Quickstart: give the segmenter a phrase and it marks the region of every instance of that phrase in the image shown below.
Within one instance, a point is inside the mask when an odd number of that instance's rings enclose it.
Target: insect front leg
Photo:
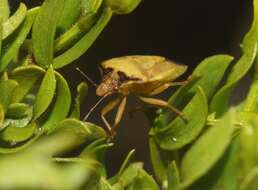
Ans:
[[[115,134],[115,131],[117,126],[121,120],[122,116],[123,113],[125,108],[126,102],[126,97],[120,98],[122,97],[120,97],[116,99],[107,104],[102,110],[101,113],[101,117],[104,122],[110,135],[112,139]],[[115,121],[113,125],[110,125],[106,118],[105,119],[105,115],[114,109],[119,103],[118,112],[117,110]]]
[[[187,118],[184,115],[181,111],[171,105],[167,102],[166,101],[154,98],[143,97],[139,97],[140,100],[148,104],[162,107],[165,107],[176,113],[178,115],[186,122],[188,122]]]

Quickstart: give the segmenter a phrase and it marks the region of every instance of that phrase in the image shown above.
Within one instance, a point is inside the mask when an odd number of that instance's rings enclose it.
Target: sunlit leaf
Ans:
[[[84,35],[75,45],[66,51],[62,54],[55,58],[54,63],[54,68],[60,68],[72,62],[78,58],[83,54],[84,54],[97,38],[108,23],[110,20],[112,16],[112,10],[111,12],[110,8],[105,8],[101,16],[95,25],[91,28],[89,32]]]
[[[34,113],[34,119],[36,119],[42,115],[46,110],[49,106],[53,99],[56,87],[56,81],[54,71],[52,67],[53,66],[50,66],[45,75],[41,84],[37,95],[36,98],[33,111]]]
[[[31,65],[27,66],[22,66],[15,69],[10,73],[10,78],[17,81],[19,85],[17,87],[14,92],[15,96],[13,96],[12,102],[20,102],[25,96],[34,86],[37,81],[44,75],[45,71],[40,67],[34,65]]]
[[[41,7],[40,11],[35,20],[35,22],[33,26],[32,35],[33,54],[37,64],[38,64],[45,67],[53,63],[54,50],[54,46],[53,45],[58,22],[62,13],[64,5],[64,0],[45,0]]]
[[[86,96],[88,92],[88,87],[86,83],[84,82],[80,83],[77,87],[77,94],[76,96],[73,110],[70,116],[71,117],[79,119],[81,116],[81,106],[83,103]]]
[[[8,19],[10,13],[8,0],[1,0],[0,3],[0,16],[4,22],[5,21]]]
[[[208,112],[208,108],[207,99],[202,89],[200,87],[196,94],[184,109],[183,112],[184,116],[189,120],[187,121],[182,120],[182,118],[178,117],[164,128],[157,131],[156,132],[154,127],[154,130],[155,138],[160,146],[162,148],[168,150],[173,150],[178,149],[193,141],[200,133],[204,126],[205,125]]]
[[[17,86],[18,85],[16,81],[12,80],[8,80],[4,81],[1,81],[0,84],[0,103],[2,106],[4,111],[6,112],[14,94],[13,94],[15,89]]]
[[[62,76],[62,75],[56,72],[55,74],[57,82],[57,86],[56,95],[55,101],[51,108],[47,112],[45,117],[47,118],[43,125],[41,126],[45,129],[43,130],[50,130],[55,125],[59,122],[63,120],[67,115],[70,109],[71,101],[71,93],[68,85],[66,81]]]
[[[20,3],[20,5],[16,12],[7,20],[3,23],[3,28],[2,39],[4,39],[6,38],[11,34],[20,26],[24,19],[26,15],[27,9],[25,5],[26,4]]]
[[[225,85],[216,93],[211,102],[210,108],[211,112],[215,112],[216,113],[216,117],[220,117],[227,110],[229,105],[228,104],[229,98],[233,89],[238,81],[246,74],[251,67],[254,61],[256,54],[257,49],[257,45],[255,44],[246,52],[244,54],[234,66],[232,70],[227,79],[227,81]]]
[[[182,162],[181,171],[182,177],[183,187],[187,187],[198,179],[206,173],[218,160],[222,156],[225,151],[231,140],[231,136],[234,128],[234,111],[232,110],[224,116],[217,124],[205,132],[192,146],[186,153],[183,158]]]
[[[26,17],[24,21],[16,32],[15,31],[16,34],[13,40],[12,39],[10,43],[8,40],[8,44],[3,43],[4,46],[6,46],[6,48],[2,49],[2,56],[0,60],[0,71],[3,71],[17,55],[20,48],[27,36],[30,31],[31,28],[35,17],[38,12],[39,9],[38,8],[34,8],[27,12]]]

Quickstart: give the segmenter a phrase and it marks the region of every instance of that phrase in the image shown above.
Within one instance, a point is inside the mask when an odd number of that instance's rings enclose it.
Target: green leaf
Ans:
[[[140,170],[142,169],[143,165],[142,163],[136,162],[138,163],[134,163],[129,166],[123,173],[119,179],[117,183],[112,186],[114,190],[118,190],[123,189],[129,185],[133,183],[133,182],[137,176]]]
[[[204,133],[192,146],[186,153],[183,158],[182,163],[181,169],[182,179],[182,187],[187,187],[205,174],[219,159],[223,154],[228,146],[231,140],[231,136],[234,128],[234,111],[232,110],[226,114],[218,123]]]
[[[195,84],[195,86],[192,90],[196,89],[197,85],[202,87],[209,101],[211,98],[223,77],[226,70],[232,61],[233,57],[226,55],[214,55],[216,56],[212,56],[205,59],[197,66],[192,74],[192,76],[196,76],[201,77],[199,81]]]
[[[4,127],[3,126],[4,119],[5,117],[5,113],[3,108],[1,104],[0,105],[0,128]]]
[[[0,0],[0,18],[2,18],[4,22],[5,21],[8,19],[10,12],[9,7],[8,0]]]
[[[5,81],[1,81],[0,84],[0,104],[2,105],[4,112],[6,112],[14,94],[14,91],[17,86],[18,85],[16,81],[12,80],[7,80]]]
[[[53,99],[55,93],[56,85],[56,81],[54,71],[52,66],[50,64],[50,66],[45,75],[41,84],[37,95],[36,98],[33,111],[34,113],[34,120],[40,117],[46,110],[49,106]]]
[[[89,32],[84,35],[75,45],[54,59],[54,68],[60,68],[72,62],[84,54],[97,38],[108,23],[110,20],[112,16],[112,11],[108,8],[104,8],[102,14],[96,24],[91,28]]]
[[[154,138],[152,137],[149,138],[149,143],[150,155],[152,166],[154,173],[155,176],[158,181],[164,189],[167,187],[167,163],[166,163],[169,159],[165,158],[168,157],[164,155],[165,153],[164,151],[160,150],[157,143],[156,143]],[[163,152],[163,156],[162,154]]]
[[[63,33],[73,25],[79,17],[81,12],[81,0],[65,0],[64,2],[64,6],[63,11],[58,24],[58,28],[57,30],[61,33]]]
[[[251,172],[250,170],[250,172],[244,179],[240,185],[240,188],[238,189],[243,190],[257,190],[258,188],[258,166],[257,166],[253,168]]]
[[[7,44],[6,45],[3,41],[3,47],[7,47],[4,49],[2,49],[2,56],[0,60],[0,71],[3,71],[18,54],[19,49],[25,40],[30,31],[31,28],[34,21],[34,19],[39,10],[38,8],[34,8],[27,12],[26,18],[25,19],[21,26],[19,28],[15,33],[16,33],[13,40]]]
[[[179,116],[169,124],[163,128],[156,131],[155,130],[157,128],[154,128],[154,131],[155,136],[154,136],[161,148],[167,150],[175,150],[180,148],[191,142],[199,135],[205,124],[208,113],[208,108],[207,99],[202,89],[200,87],[196,94],[184,109],[183,112],[184,116],[189,120],[187,122],[182,120]]]
[[[128,190],[159,190],[158,186],[155,181],[147,172],[142,169],[140,169],[137,176],[133,182],[132,185],[131,183],[127,189]]]
[[[12,101],[14,103],[22,101],[26,95],[34,86],[37,81],[42,77],[45,72],[42,68],[34,65],[29,65],[27,66],[22,66],[15,69],[10,73],[10,78],[17,81],[19,85],[17,87],[14,92],[15,96],[13,96]]]
[[[54,40],[58,22],[62,13],[64,5],[64,0],[45,0],[41,7],[40,11],[35,20],[32,31],[32,40],[33,54],[37,64],[47,67],[47,66],[52,64],[53,62],[54,50]]]
[[[80,119],[81,115],[81,105],[82,105],[85,98],[88,92],[88,87],[87,83],[84,82],[80,83],[77,87],[77,96],[76,96],[73,110],[70,116],[71,117],[75,118]]]
[[[86,123],[76,119],[65,119],[56,125],[54,129],[53,127],[48,133],[52,133],[56,131],[61,131],[69,133],[74,134],[77,136],[78,140],[83,141],[90,141],[96,139],[105,137],[106,133],[105,132],[102,128],[98,127],[97,126],[90,123]]]
[[[54,102],[49,111],[47,111],[46,115],[47,119],[46,120],[42,126],[46,131],[50,130],[55,125],[59,122],[66,118],[67,114],[69,113],[71,102],[71,93],[68,85],[66,81],[62,76],[62,75],[56,72],[55,73],[55,74],[57,82],[57,88],[56,97]]]
[[[234,66],[232,70],[227,79],[227,81],[225,85],[216,93],[211,102],[210,107],[211,112],[216,112],[216,117],[220,117],[228,108],[228,104],[229,98],[233,89],[238,81],[244,76],[245,76],[251,67],[254,61],[256,54],[257,49],[257,45],[255,44],[246,52],[244,54]]]
[[[113,190],[112,186],[111,186],[107,180],[105,178],[101,177],[99,184],[99,190]]]
[[[59,37],[55,40],[54,47],[54,51],[57,52],[63,50],[64,50],[71,46],[81,38],[83,34],[87,33],[95,23],[98,17],[98,15],[96,14],[88,14],[86,15],[81,17],[72,27]]]
[[[72,148],[76,143],[76,138],[67,134],[63,135],[60,134],[49,137],[41,139],[38,143],[36,143],[28,149],[18,154],[16,154],[1,156],[0,165],[1,171],[5,172],[5,175],[0,175],[0,189],[42,189],[42,183],[45,189],[78,189],[84,185],[85,181],[89,180],[89,177],[94,170],[94,166],[92,162],[88,161],[72,163],[67,164],[63,163],[61,168],[57,162],[51,162],[51,158],[54,154],[61,153]]]
[[[25,18],[27,10],[27,9],[25,5],[26,4],[20,3],[20,5],[17,11],[7,20],[3,23],[3,26],[2,39],[5,39],[15,31],[21,24]]]
[[[10,104],[7,111],[6,116],[6,117],[11,118],[22,118],[28,116],[29,112],[30,112],[30,108],[28,104],[20,103],[12,103],[14,104]]]
[[[239,139],[240,138],[236,137],[227,149],[227,150],[215,165],[201,178],[194,183],[189,189],[194,190],[206,189],[213,190],[218,190],[222,189],[229,190],[236,190],[239,182],[239,155]]]
[[[100,161],[102,164],[104,161],[104,152],[114,144],[108,143],[106,143],[106,139],[104,138],[100,138],[89,145],[81,152],[80,157],[83,158],[91,158]]]
[[[91,13],[97,13],[97,12],[102,4],[103,0],[81,0],[81,3],[82,15],[85,15]]]
[[[127,14],[131,12],[140,4],[141,0],[106,0],[106,5],[110,7],[114,12],[114,13],[119,14]]]
[[[110,183],[113,184],[114,184],[116,181],[117,183],[118,177],[119,179],[123,172],[124,172],[131,162],[132,157],[135,155],[135,151],[134,149],[130,151],[127,156],[123,162],[122,166],[120,168],[118,173],[110,179],[109,180]]]
[[[36,125],[35,123],[31,123],[25,127],[18,127],[12,126],[12,125],[8,127],[2,132],[0,136],[2,140],[13,143],[17,143],[25,141],[34,135],[34,131],[36,130]]]
[[[253,46],[253,44],[258,42],[258,22],[257,24],[258,20],[258,2],[257,0],[253,0],[253,22],[251,28],[247,34],[245,36],[243,42],[243,50],[245,51],[249,51],[249,48]]]
[[[180,183],[179,172],[175,161],[174,161],[170,163],[168,167],[168,190],[175,190],[179,188]]]
[[[258,152],[257,148],[258,144],[257,140],[258,136],[258,115],[253,113],[251,113],[245,112],[247,113],[242,113],[242,114],[245,119],[245,121],[243,121],[243,125],[239,135],[240,141],[240,149],[238,153],[240,156],[241,168],[241,172],[243,176],[246,176],[254,167],[258,165]]]
[[[10,147],[0,147],[0,153],[3,154],[11,154],[16,153],[20,151],[24,150],[30,146],[37,141],[42,134],[43,133],[37,133],[37,134],[25,143],[18,145],[20,146]]]

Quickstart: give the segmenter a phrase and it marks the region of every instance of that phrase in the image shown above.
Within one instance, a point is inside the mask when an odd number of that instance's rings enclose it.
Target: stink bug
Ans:
[[[188,81],[178,82],[172,82],[185,72],[188,66],[179,64],[160,56],[145,56],[135,55],[133,56],[127,56],[115,58],[102,62],[101,67],[103,74],[103,78],[101,84],[97,85],[84,74],[81,70],[77,69],[80,72],[97,87],[96,94],[102,98],[98,102],[88,113],[84,118],[85,121],[90,114],[101,101],[108,96],[114,94],[118,94],[117,98],[107,104],[101,111],[101,117],[104,122],[111,137],[113,137],[125,109],[127,97],[129,94],[133,94],[145,103],[168,108],[179,115],[182,119],[186,120],[181,112],[163,100],[147,97],[150,96],[156,95],[167,89],[168,87],[185,84]],[[117,105],[118,108],[115,119],[114,124],[110,125],[108,121],[106,120],[105,115],[116,107]]]

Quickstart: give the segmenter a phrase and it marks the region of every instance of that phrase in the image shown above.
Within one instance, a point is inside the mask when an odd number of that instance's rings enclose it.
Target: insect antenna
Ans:
[[[84,77],[90,82],[93,86],[98,87],[98,86],[90,77],[85,74],[87,73],[85,73],[78,67],[76,67],[76,70]]]
[[[83,121],[86,121],[90,115],[96,108],[106,97],[110,95],[111,94],[107,94],[103,96],[97,101],[97,102],[89,111],[85,116],[83,119]]]

